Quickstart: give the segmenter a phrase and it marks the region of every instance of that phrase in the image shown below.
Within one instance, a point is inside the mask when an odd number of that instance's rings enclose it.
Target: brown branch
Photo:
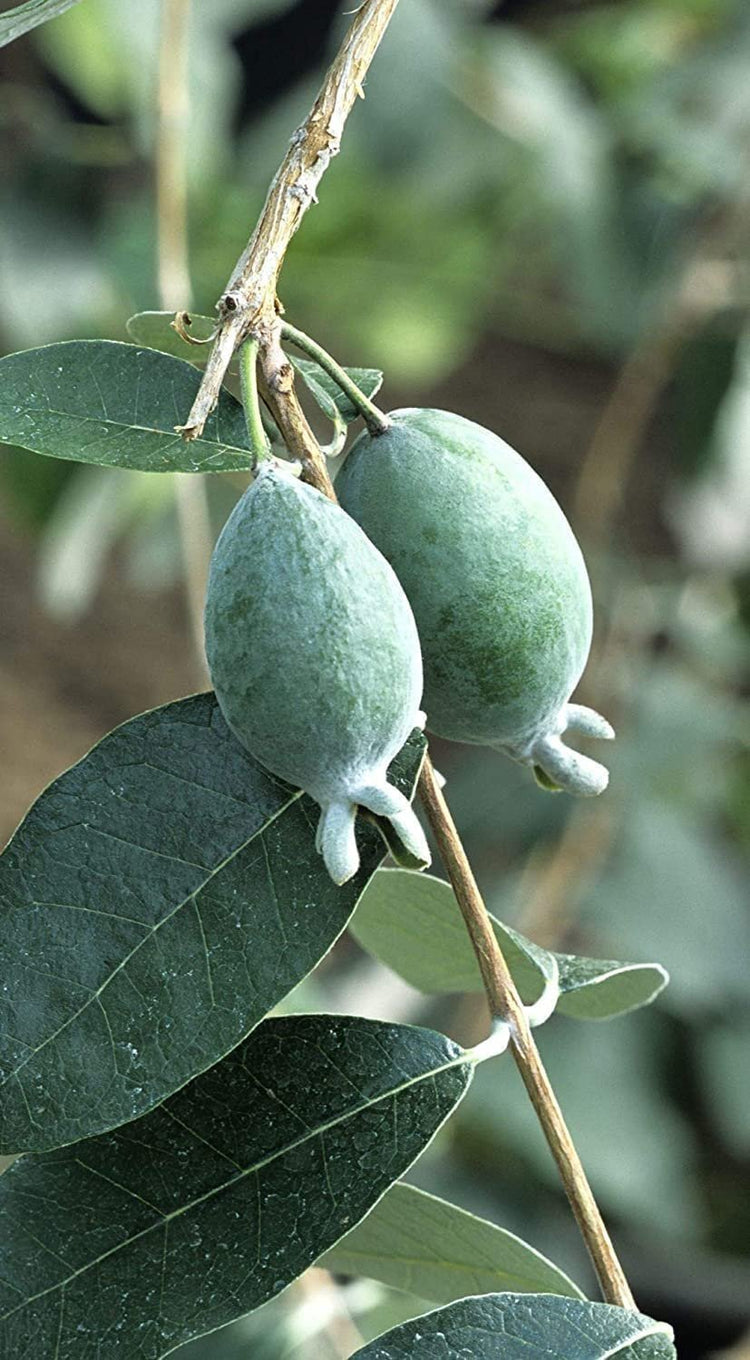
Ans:
[[[316,201],[317,187],[331,160],[339,151],[345,122],[357,96],[364,97],[363,80],[397,4],[397,0],[365,0],[357,11],[308,117],[292,137],[286,155],[271,184],[261,216],[217,304],[219,330],[203,379],[186,424],[179,429],[185,439],[198,438],[217,401],[222,381],[235,347],[252,332],[258,338],[261,348],[273,347],[276,315],[276,285],[289,243],[309,206]]]
[[[556,1163],[569,1201],[590,1255],[605,1301],[634,1310],[635,1302],[605,1226],[529,1027],[523,1006],[492,927],[489,916],[449,809],[436,779],[428,756],[424,764],[419,787],[421,799],[466,925],[480,968],[492,1016],[507,1023],[511,1030],[511,1051]]]
[[[590,538],[602,538],[610,529],[612,520],[624,491],[630,470],[659,399],[674,370],[677,357],[689,331],[688,321],[682,309],[676,311],[642,337],[624,362],[581,465],[574,500],[573,522],[582,526]]]
[[[275,420],[288,450],[302,465],[302,478],[315,487],[334,502],[336,497],[324,457],[300,404],[294,388],[294,376],[291,364],[285,360],[286,367],[279,365],[274,356],[270,365],[264,363],[260,384],[261,393]]]
[[[293,369],[280,345],[276,284],[286,250],[331,157],[337,153],[345,121],[398,0],[364,0],[329,72],[310,115],[292,139],[289,150],[271,186],[262,215],[218,305],[219,330],[200,389],[186,425],[181,427],[184,438],[196,438],[216,401],[223,376],[235,346],[251,334],[259,340],[260,389],[291,454],[301,462],[305,479],[335,502],[336,498],[323,456],[295,394]],[[463,847],[428,757],[424,765],[418,789],[479,962],[491,1014],[509,1025],[513,1055],[556,1162],[606,1300],[629,1309],[635,1305],[534,1042],[523,1007],[494,932]]]
[[[635,1308],[635,1304],[530,1030],[524,1008],[499,945],[488,914],[445,799],[437,783],[429,756],[425,758],[418,790],[477,957],[491,1014],[510,1025],[512,1052],[561,1176],[562,1182],[588,1250],[605,1300],[626,1308]],[[294,392],[281,380],[282,391],[274,390],[266,380],[264,394],[291,453],[303,463],[307,479],[332,500],[337,499],[322,456]]]

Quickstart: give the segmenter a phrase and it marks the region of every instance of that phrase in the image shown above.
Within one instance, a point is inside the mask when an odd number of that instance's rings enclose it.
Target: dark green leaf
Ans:
[[[411,873],[404,869],[379,870],[364,895],[350,928],[363,947],[389,966],[413,986],[425,992],[482,991],[481,976],[450,886],[431,875]],[[530,941],[493,917],[493,926],[524,1002],[537,1001],[545,985],[558,971],[561,996],[556,1009],[574,1018],[605,1019],[649,1003],[662,990],[669,977],[659,964],[628,964],[553,953]]]
[[[631,1312],[606,1304],[592,1303],[542,1294],[522,1295],[500,1293],[469,1298],[403,1324],[356,1352],[352,1360],[518,1360],[616,1360],[676,1360],[671,1328],[636,1312]]]
[[[0,860],[0,995],[1,1151],[46,1150],[136,1118],[228,1052],[314,967],[340,933],[384,850],[376,829],[363,824],[358,832],[363,868],[343,889],[333,885],[313,847],[318,806],[261,769],[228,731],[212,694],[202,694],[147,713],[120,726],[40,796]],[[399,758],[402,787],[411,788],[425,745],[416,731]]]
[[[335,423],[339,417],[349,424],[361,414],[350,399],[344,393],[332,377],[314,361],[291,356],[295,367],[299,372],[324,413]],[[344,370],[366,397],[372,397],[380,390],[384,376],[382,371],[366,368],[348,368]]]
[[[208,342],[216,330],[216,320],[204,315],[190,313],[190,325],[187,329],[193,340],[205,343],[192,346],[181,337],[172,325],[175,313],[162,311],[144,311],[131,316],[126,323],[126,331],[136,345],[145,346],[198,364],[206,361],[211,347]]]
[[[174,428],[186,421],[201,378],[194,365],[154,350],[112,341],[70,341],[12,354],[0,360],[0,439],[45,455],[76,461],[155,472],[219,472],[252,468],[253,460],[242,406],[225,390],[201,437],[186,443]]]
[[[504,1289],[527,1292],[541,1292],[583,1298],[581,1291],[561,1270],[515,1235],[448,1202],[405,1184],[394,1184],[362,1222],[318,1262],[327,1269],[344,1274],[363,1275],[437,1303],[449,1303],[470,1293],[495,1292]]]
[[[282,1290],[359,1219],[421,1152],[467,1090],[472,1069],[454,1043],[433,1031],[348,1017],[304,1016],[268,1020],[239,1049],[142,1120],[63,1152],[23,1158],[0,1180],[0,1351],[4,1356],[96,1360],[102,1356],[156,1360],[184,1342],[252,1310]]]
[[[79,0],[26,0],[26,2],[0,15],[0,48],[38,26],[57,17],[76,4]]]
[[[144,311],[131,316],[126,323],[126,330],[134,342],[187,361],[197,366],[205,365],[211,352],[210,340],[216,331],[216,321],[205,315],[190,313],[190,324],[187,331],[197,343],[192,345],[181,337],[171,324],[174,318],[174,312],[154,311]],[[272,442],[284,449],[283,440],[275,423],[265,407],[261,407],[261,416],[264,427]],[[237,374],[237,363],[233,358],[228,367],[228,373]]]

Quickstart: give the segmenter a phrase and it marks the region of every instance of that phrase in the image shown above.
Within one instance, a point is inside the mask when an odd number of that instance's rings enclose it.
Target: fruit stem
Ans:
[[[216,405],[227,367],[239,342],[252,328],[263,342],[272,339],[277,315],[277,284],[288,246],[306,211],[317,201],[317,190],[324,172],[340,149],[346,121],[357,98],[364,98],[364,84],[367,72],[399,0],[364,0],[355,7],[350,25],[307,118],[292,137],[283,160],[271,184],[263,210],[217,304],[218,318],[217,332],[201,382],[186,423],[178,428],[186,441],[200,437],[207,418]]]
[[[634,1299],[608,1234],[529,1027],[528,1021],[492,926],[453,819],[439,786],[428,754],[423,765],[419,785],[419,794],[477,957],[494,1026],[499,1021],[508,1025],[511,1035],[511,1051],[559,1171],[570,1204],[595,1269],[604,1301],[635,1311]],[[267,383],[268,402],[291,454],[303,463],[303,477],[332,500],[337,500],[325,463],[293,389],[282,394]]]
[[[282,320],[280,329],[281,335],[316,361],[350,399],[362,416],[370,433],[376,436],[388,429],[391,423],[389,419],[361,390],[346,372],[326,350],[310,337],[286,321]]]
[[[242,398],[246,422],[252,450],[254,455],[254,466],[271,456],[271,445],[263,423],[258,392],[257,375],[257,365],[259,348],[258,339],[251,337],[241,346],[239,358]]]
[[[493,1021],[502,1021],[509,1026],[511,1051],[558,1168],[570,1204],[588,1250],[605,1301],[634,1311],[636,1304],[610,1238],[535,1043],[524,1008],[499,945],[467,857],[428,755],[424,761],[418,791],[477,957]]]

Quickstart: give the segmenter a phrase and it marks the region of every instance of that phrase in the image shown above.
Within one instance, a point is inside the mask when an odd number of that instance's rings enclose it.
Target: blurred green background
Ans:
[[[519,768],[492,753],[435,742],[435,759],[490,907],[543,944],[594,955],[661,961],[673,980],[652,1010],[597,1026],[553,1019],[540,1046],[642,1309],[675,1323],[681,1358],[750,1356],[750,938],[748,934],[750,594],[750,17],[746,0],[511,0],[402,0],[347,129],[344,146],[290,250],[280,289],[289,318],[347,362],[385,368],[384,406],[441,405],[494,428],[541,472],[570,516],[588,559],[597,607],[596,645],[579,695],[615,721],[611,791],[591,805],[543,795]],[[1,740],[0,835],[4,841],[42,785],[128,715],[206,685],[194,631],[208,552],[238,486],[79,467],[5,448],[0,450]],[[159,307],[154,179],[160,6],[157,0],[88,0],[0,53],[0,351],[86,335],[125,339],[125,321],[136,310]],[[191,290],[183,305],[210,312],[248,235],[290,134],[308,109],[346,19],[331,0],[192,0],[189,80],[189,233]],[[593,1290],[590,1273],[516,1074],[510,1061],[480,1069],[471,1097],[415,1170],[414,1180],[519,1232]],[[336,1291],[315,1271],[253,1318],[183,1349],[184,1360],[327,1360],[421,1307],[417,1301],[363,1281]],[[436,1024],[467,1043],[483,1037],[484,1008],[478,997],[425,1001],[345,940],[304,987],[298,1005]]]

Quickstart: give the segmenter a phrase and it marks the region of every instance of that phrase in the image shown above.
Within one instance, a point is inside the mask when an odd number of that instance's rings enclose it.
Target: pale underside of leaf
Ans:
[[[332,377],[313,360],[294,357],[291,361],[302,376],[323,412],[335,422],[338,417],[348,424],[357,419],[361,413]],[[348,367],[344,370],[366,397],[371,397],[377,393],[382,385],[384,374],[379,370]]]
[[[21,1158],[0,1182],[0,1354],[60,1360],[98,1360],[102,1355],[157,1360],[185,1341],[241,1316],[281,1291],[368,1210],[423,1149],[469,1087],[472,1068],[452,1041],[431,1031],[349,1017],[299,1016],[266,1021],[238,1050],[140,1121],[60,1152]]]
[[[190,340],[186,340],[173,328],[174,312],[146,311],[135,314],[127,320],[126,329],[132,341],[198,364],[205,363],[210,351],[210,340],[216,332],[216,321],[208,316],[190,313],[190,324],[185,328]],[[360,412],[331,376],[314,360],[293,355],[292,362],[324,414],[336,424],[342,421],[345,425],[357,419]],[[374,396],[382,386],[384,375],[381,370],[346,366],[343,370],[368,398]]]
[[[358,1351],[351,1360],[616,1360],[676,1360],[671,1328],[646,1316],[608,1305],[541,1294],[498,1293],[465,1299],[396,1327]]]
[[[0,1148],[7,1152],[51,1149],[136,1118],[228,1052],[316,965],[342,931],[364,886],[385,851],[377,831],[363,822],[357,831],[363,869],[343,889],[334,886],[313,846],[318,806],[260,768],[229,732],[212,693],[167,705],[123,724],[48,788],[31,810],[0,859]],[[393,773],[403,789],[411,791],[425,741],[415,733]]]
[[[190,313],[190,325],[185,328],[193,343],[185,340],[173,327],[174,313],[161,311],[144,311],[131,316],[126,323],[126,331],[135,344],[147,346],[197,364],[205,363],[211,350],[210,341],[216,330],[216,320],[204,315]]]
[[[350,928],[363,947],[376,956],[416,988],[426,992],[481,991],[481,976],[449,884],[433,876],[400,869],[379,870],[365,893]],[[535,944],[492,916],[495,931],[524,1002],[536,1002],[546,983],[558,973],[561,994],[557,1008],[562,1013],[580,1019],[606,1019],[651,1002],[668,982],[667,971],[657,964],[622,963],[554,953]]]
[[[517,1292],[546,1292],[581,1298],[583,1294],[571,1280],[549,1260],[513,1234],[450,1203],[400,1182],[391,1188],[365,1219],[317,1263],[338,1273],[366,1276],[436,1303],[448,1303],[467,1295],[511,1290]]]

